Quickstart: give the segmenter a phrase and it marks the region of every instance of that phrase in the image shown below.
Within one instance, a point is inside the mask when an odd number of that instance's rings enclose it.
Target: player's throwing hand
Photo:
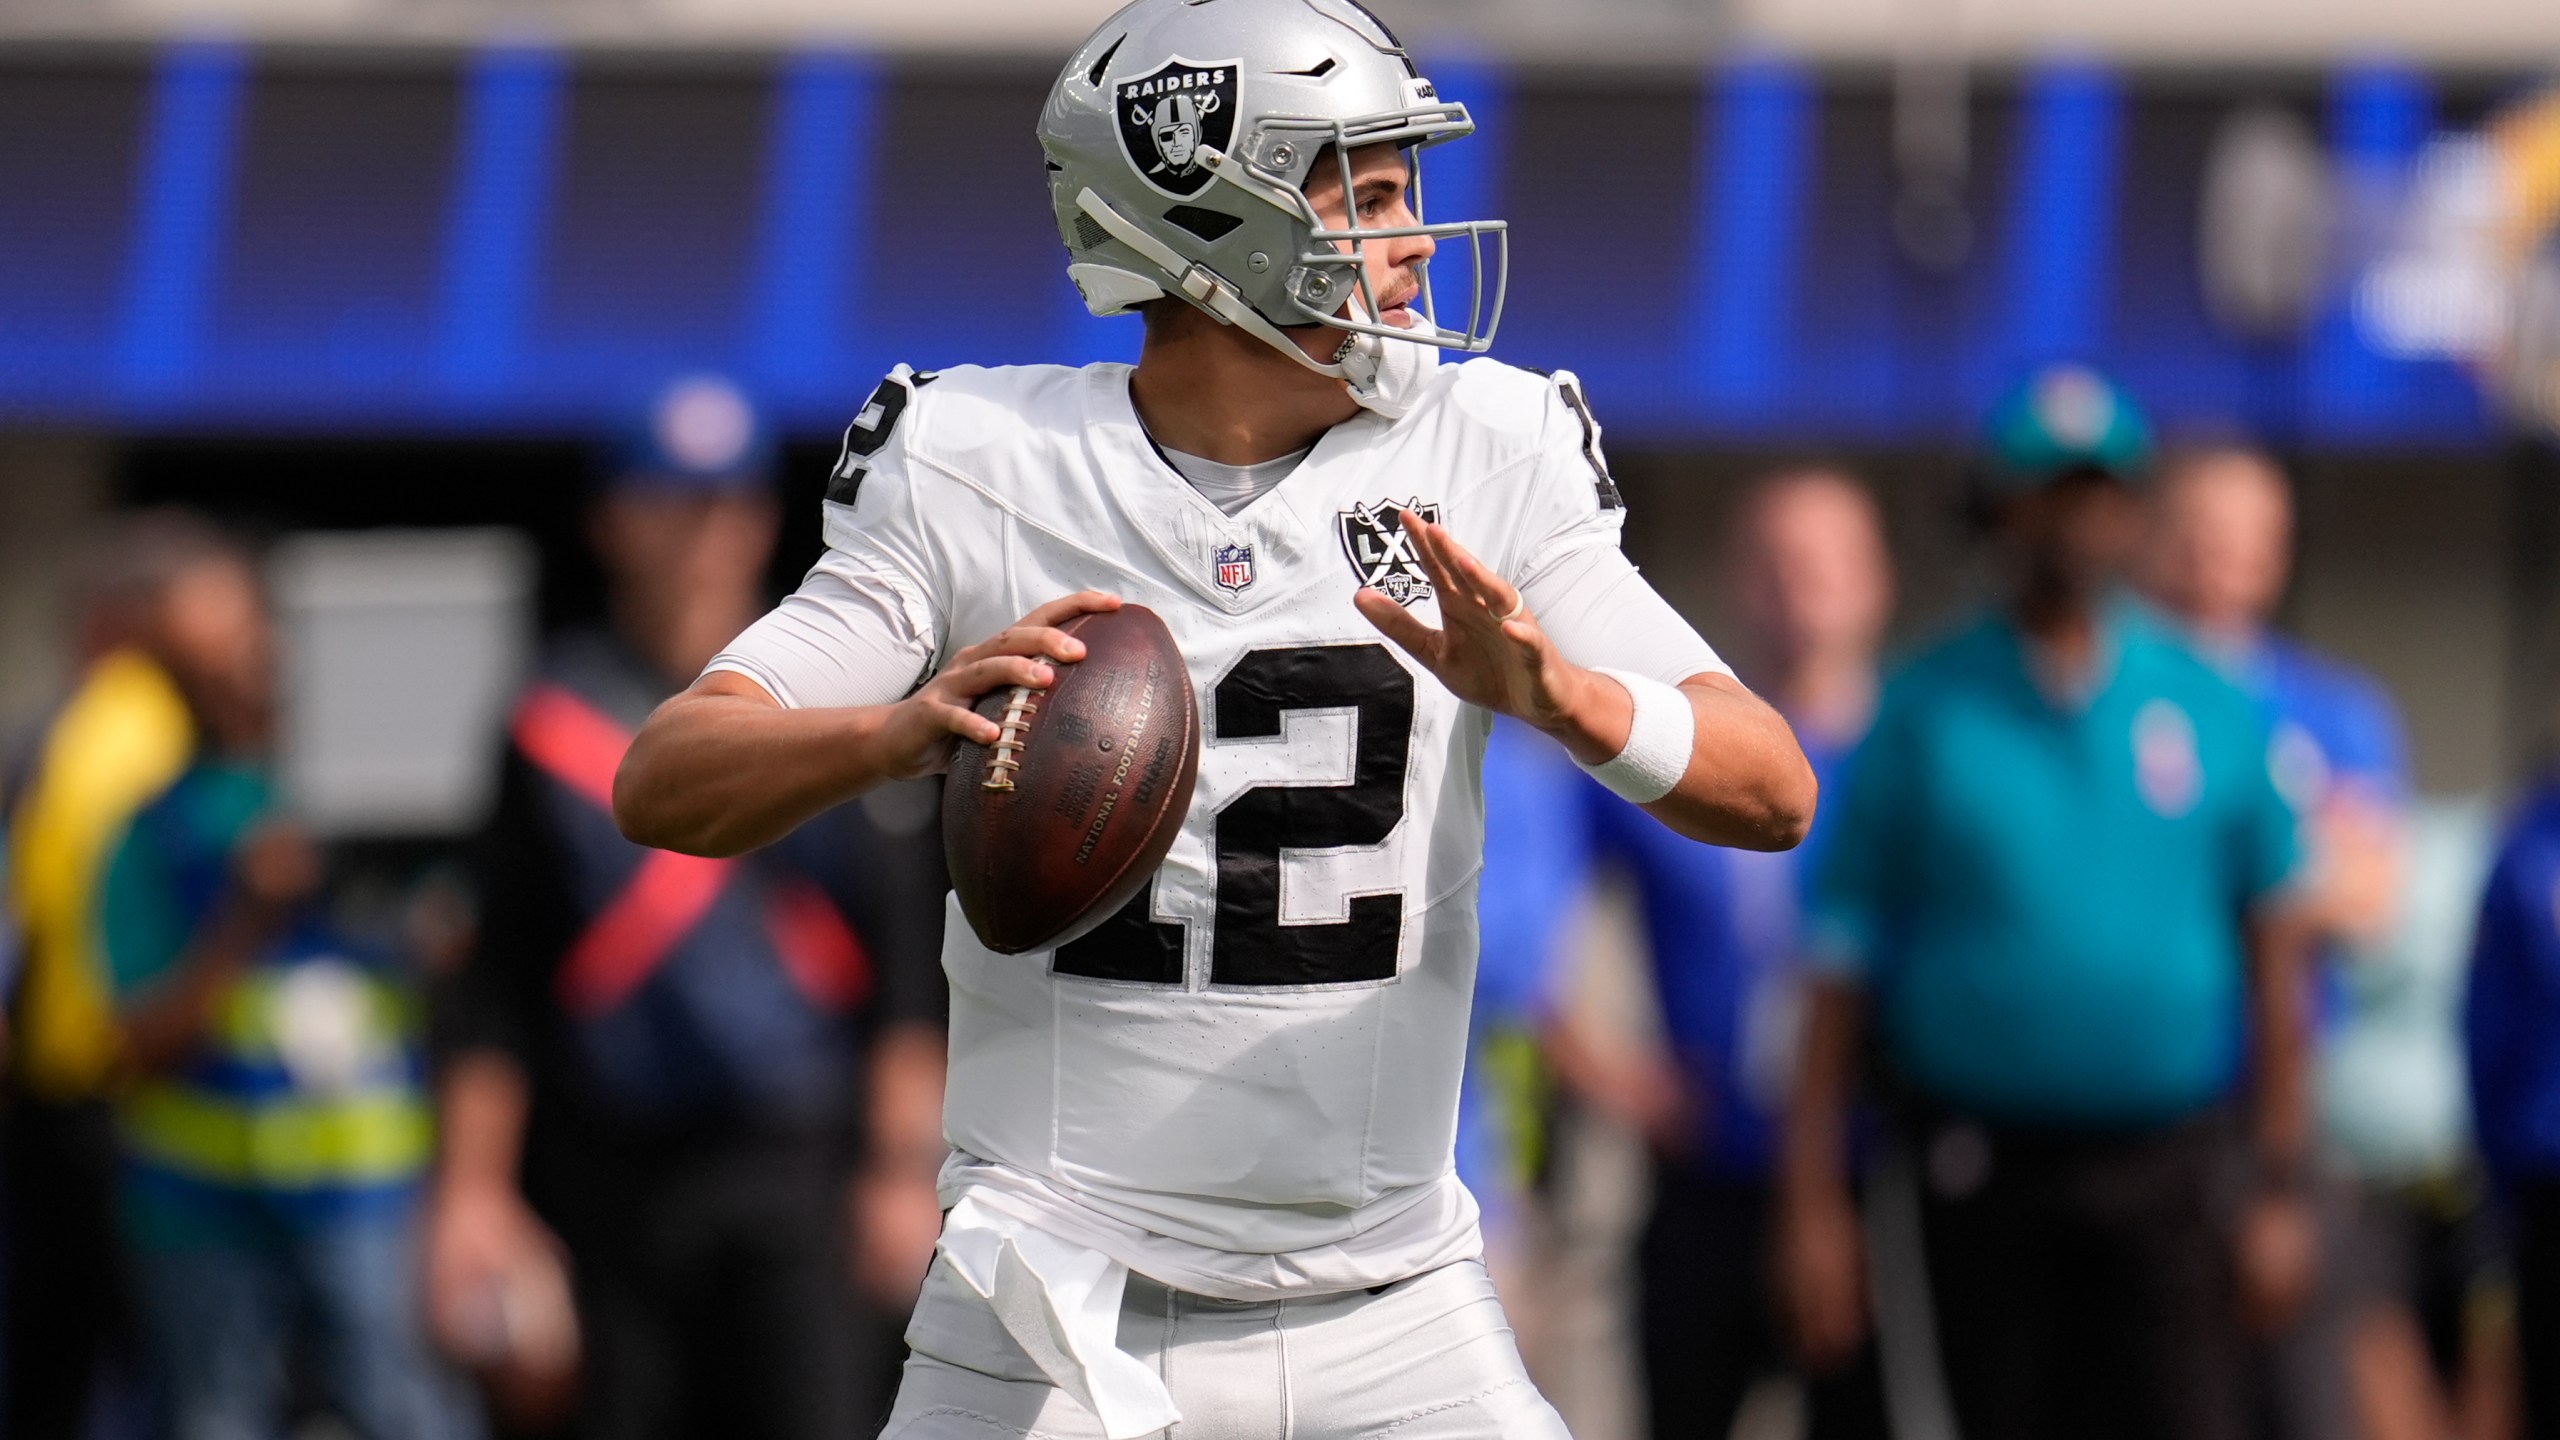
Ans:
[[[1588,676],[1566,662],[1529,612],[1518,589],[1475,558],[1440,526],[1407,509],[1399,517],[1438,598],[1444,628],[1432,628],[1379,590],[1365,587],[1354,596],[1355,605],[1377,628],[1426,667],[1460,700],[1521,719],[1545,731],[1565,724],[1572,685]]]
[[[897,779],[940,773],[949,767],[958,738],[989,746],[998,739],[998,724],[976,713],[972,706],[985,694],[1019,685],[1045,689],[1056,678],[1050,662],[1073,663],[1085,655],[1084,643],[1056,628],[1080,614],[1116,611],[1123,603],[1117,595],[1085,590],[1036,607],[1012,627],[955,653],[950,663],[897,707],[887,730],[896,762],[889,772]]]

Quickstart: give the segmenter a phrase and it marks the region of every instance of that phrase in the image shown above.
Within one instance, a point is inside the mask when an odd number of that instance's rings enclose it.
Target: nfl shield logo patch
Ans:
[[[1221,545],[1214,552],[1215,581],[1219,587],[1231,593],[1240,593],[1253,584],[1255,577],[1255,559],[1253,547],[1247,545]]]

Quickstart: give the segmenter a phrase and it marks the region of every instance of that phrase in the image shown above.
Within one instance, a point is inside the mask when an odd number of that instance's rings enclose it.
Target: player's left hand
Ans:
[[[903,1173],[875,1162],[853,1180],[849,1192],[851,1231],[849,1250],[853,1281],[858,1291],[891,1312],[912,1310],[934,1256],[943,1221],[932,1169]]]
[[[1364,586],[1354,597],[1355,606],[1383,633],[1427,668],[1459,699],[1553,732],[1566,722],[1573,685],[1589,676],[1566,662],[1523,603],[1519,590],[1461,547],[1444,528],[1406,509],[1399,517],[1438,598],[1443,627],[1435,629],[1378,590]]]
[[[2317,1284],[2320,1260],[2318,1222],[2308,1201],[2293,1192],[2270,1192],[2254,1197],[2242,1214],[2237,1237],[2237,1264],[2243,1318],[2259,1335],[2280,1333],[2300,1314]]]

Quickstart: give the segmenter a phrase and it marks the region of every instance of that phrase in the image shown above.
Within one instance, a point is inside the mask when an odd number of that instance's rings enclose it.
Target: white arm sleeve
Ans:
[[[1669,605],[1613,543],[1580,544],[1556,557],[1520,584],[1520,591],[1532,614],[1566,659],[1585,668],[1615,668],[1676,685],[1700,673],[1732,674],[1708,642]]]
[[[913,487],[905,446],[925,422],[918,378],[903,365],[885,379],[847,432],[823,509],[828,550],[791,597],[739,635],[705,670],[743,674],[790,708],[842,708],[891,703],[909,694],[930,675],[940,656],[946,610],[935,598],[948,595],[945,570]]]
[[[788,708],[833,708],[887,704],[903,698],[927,677],[936,656],[935,640],[915,623],[913,609],[893,578],[841,551],[830,551],[781,605],[756,622],[710,662],[706,672],[727,671],[752,679]]]
[[[1601,430],[1570,371],[1551,375],[1542,450],[1521,500],[1522,525],[1518,547],[1508,572],[1541,626],[1568,661],[1586,668],[1612,668],[1676,684],[1702,673],[1732,674],[1710,645],[1644,579],[1619,548],[1626,511],[1601,449]]]

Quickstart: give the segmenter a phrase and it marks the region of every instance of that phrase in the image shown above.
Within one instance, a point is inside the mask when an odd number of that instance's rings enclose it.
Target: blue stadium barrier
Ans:
[[[1132,358],[1139,327],[1086,316],[1065,280],[1032,135],[1045,70],[900,64],[834,51],[738,62],[594,55],[514,42],[445,61],[332,56],[187,42],[145,55],[0,59],[0,422],[156,430],[576,432],[614,423],[676,373],[704,369],[738,376],[795,431],[831,431],[888,365]],[[2074,60],[1983,78],[1974,103],[1973,247],[1956,274],[1924,273],[1895,250],[1889,101],[1880,77],[1823,73],[1775,56],[1741,56],[1697,75],[1520,73],[1462,55],[1434,57],[1434,78],[1478,115],[1480,134],[1430,157],[1424,198],[1434,216],[1499,215],[1513,223],[1513,285],[1498,355],[1581,372],[1617,436],[1633,442],[1931,444],[1964,434],[1986,398],[2039,360],[2075,355],[2117,369],[2171,424],[2237,424],[2310,447],[2480,448],[2496,437],[2476,388],[2454,365],[2375,354],[2342,295],[2298,341],[2244,341],[2204,316],[2195,273],[2195,195],[2217,102]],[[2461,113],[2418,74],[2376,63],[2295,88],[2325,132],[2350,191],[2388,198],[2426,138]],[[1464,306],[1467,259],[1444,249],[1436,284],[1443,306]]]

